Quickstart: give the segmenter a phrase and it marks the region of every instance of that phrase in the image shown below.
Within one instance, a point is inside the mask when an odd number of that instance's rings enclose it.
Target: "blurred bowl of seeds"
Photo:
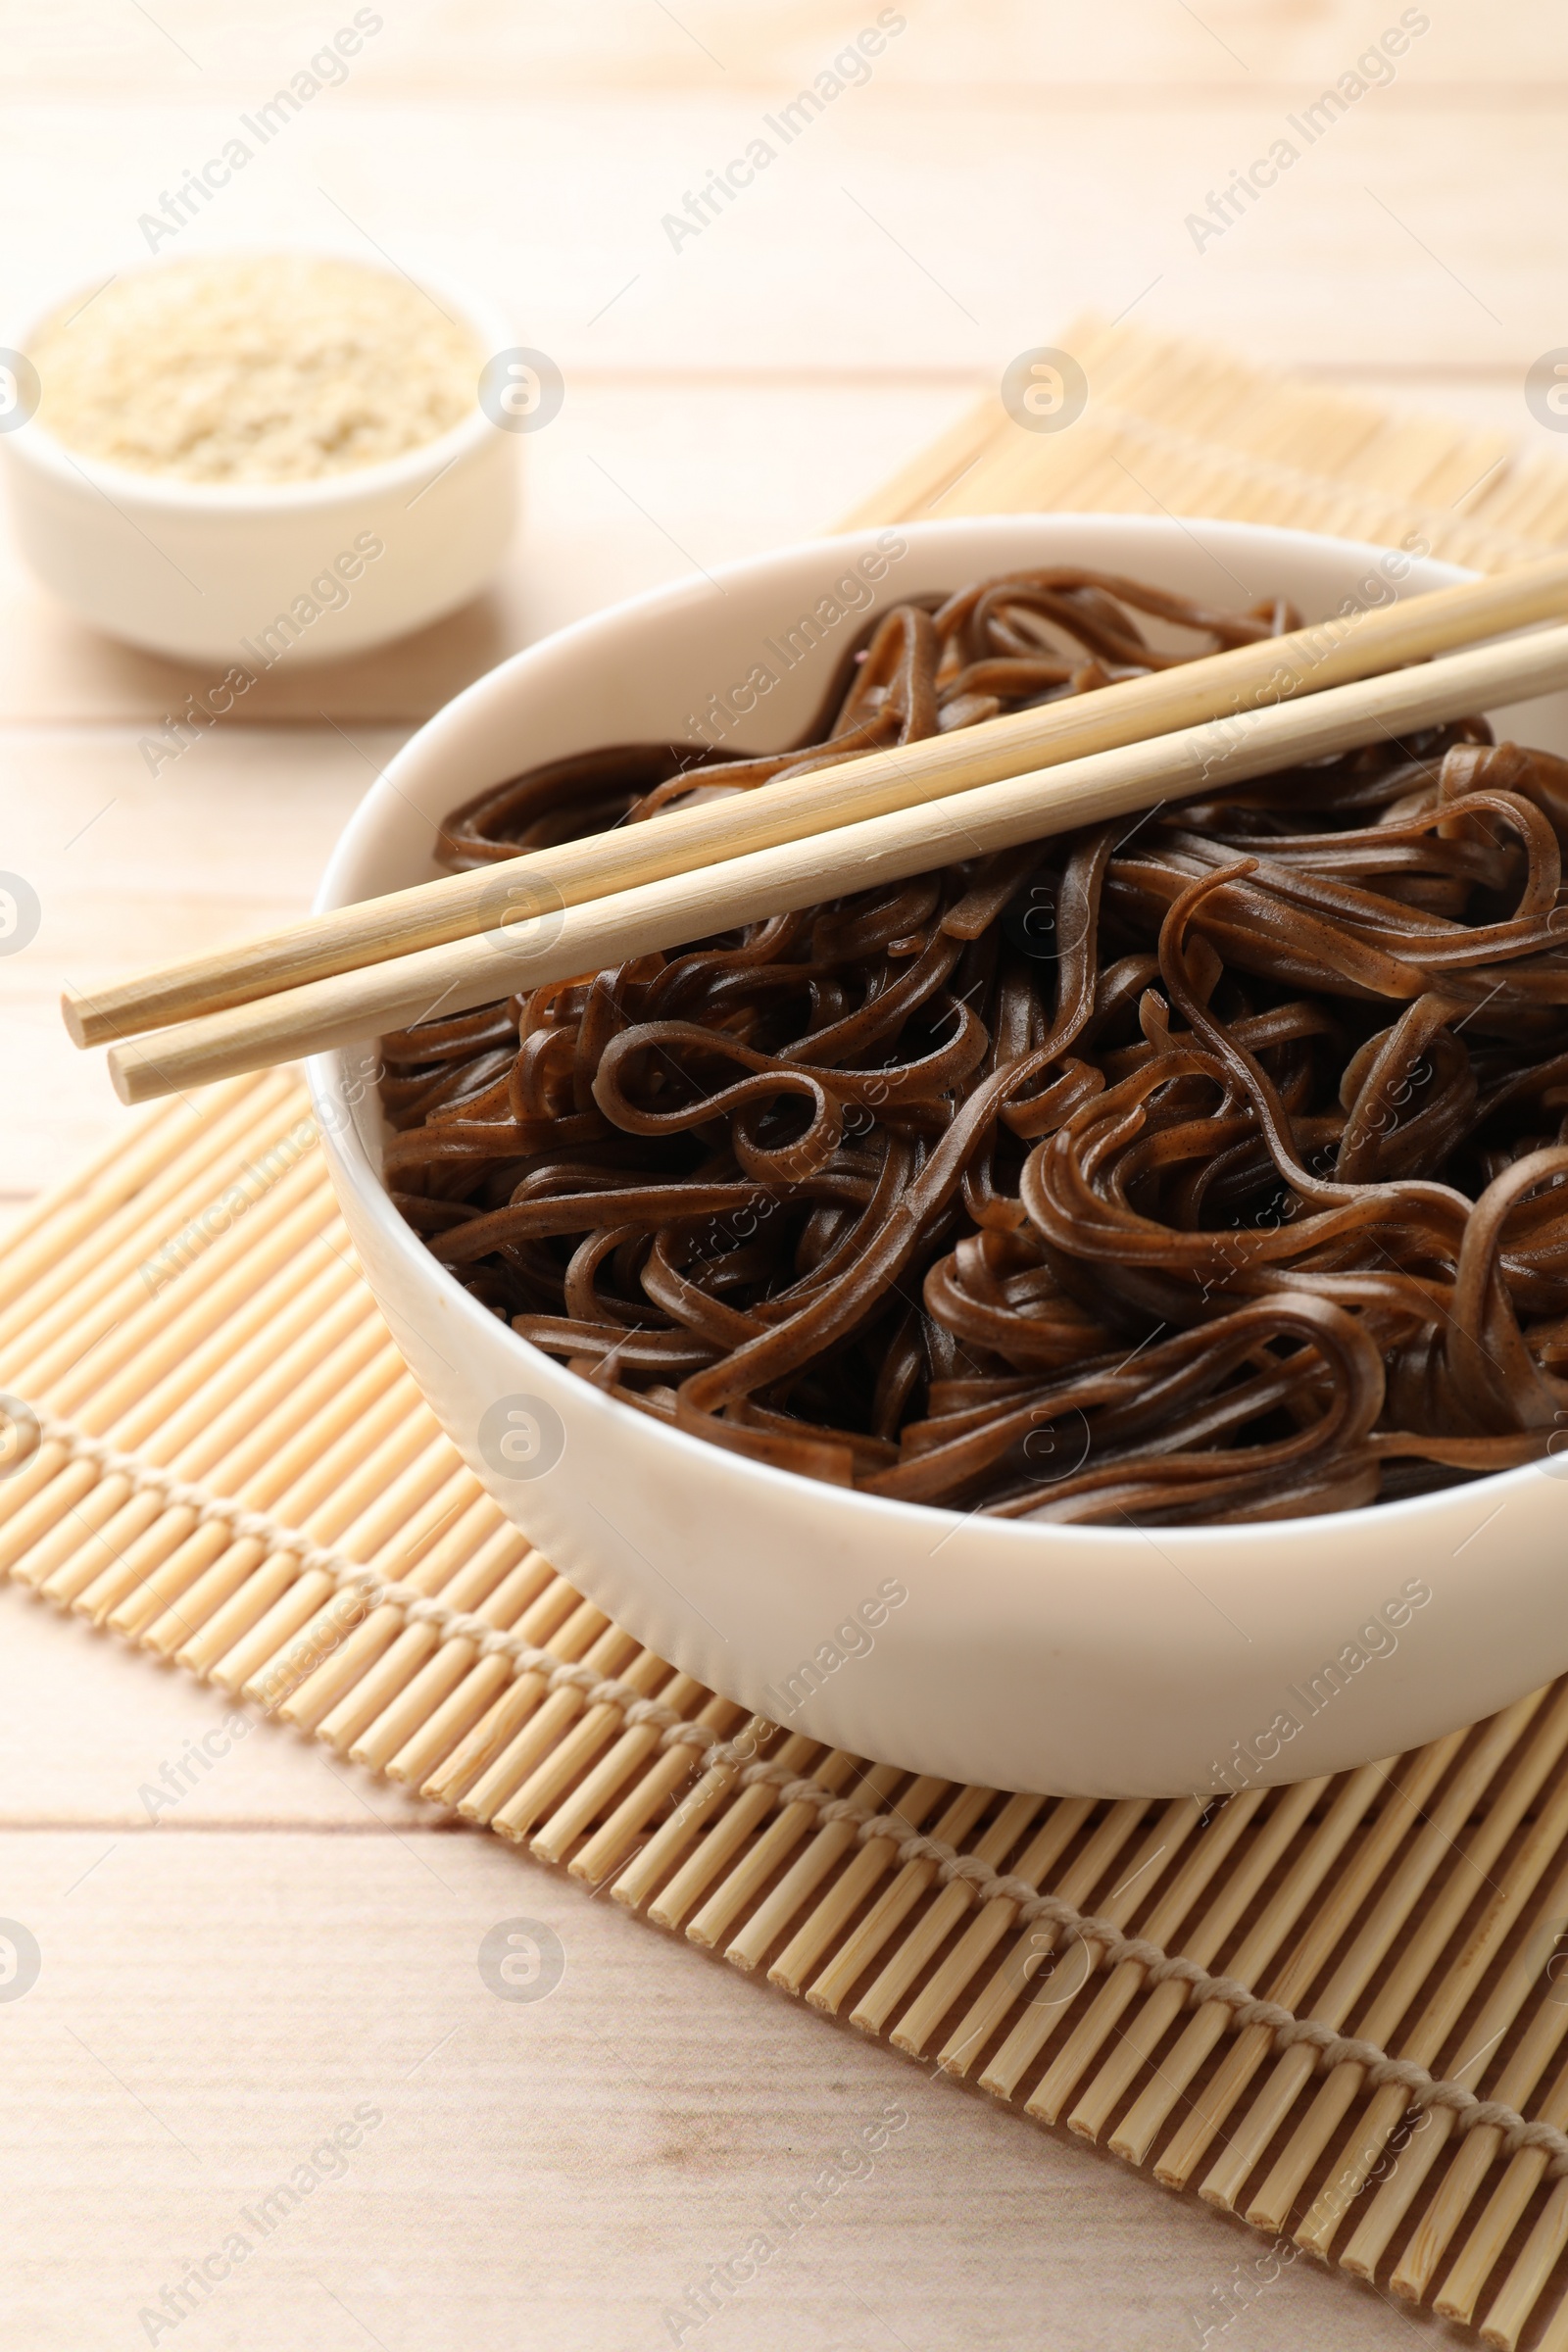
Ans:
[[[516,422],[531,423],[559,402],[559,382],[540,382],[541,354],[517,355],[510,322],[480,296],[331,254],[260,250],[163,260],[59,301],[23,338],[11,366],[12,398],[0,437],[17,539],[37,579],[87,620],[110,634],[161,654],[237,663],[250,672],[335,658],[395,638],[462,607],[484,588],[503,558],[516,515]],[[514,388],[481,404],[481,385],[512,362]]]

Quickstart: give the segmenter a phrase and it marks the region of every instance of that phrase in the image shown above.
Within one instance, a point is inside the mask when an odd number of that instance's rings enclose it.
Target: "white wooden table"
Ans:
[[[498,595],[397,656],[287,678],[154,781],[137,739],[195,680],[92,637],[36,591],[0,547],[0,865],[29,877],[45,908],[37,941],[0,968],[6,1004],[0,1216],[114,1131],[119,1114],[97,1060],[73,1054],[54,1013],[56,990],[263,924],[302,905],[346,811],[419,712],[508,648],[632,589],[822,527],[943,425],[1011,357],[1087,307],[1223,337],[1249,354],[1529,436],[1523,369],[1568,334],[1561,294],[1566,29],[1554,0],[1433,7],[1390,86],[1368,90],[1224,236],[1198,247],[1185,220],[1399,18],[1392,0],[1129,0],[1096,13],[1056,0],[909,0],[868,81],[836,97],[731,210],[675,250],[661,221],[877,17],[814,0],[385,0],[382,30],[173,249],[302,236],[430,262],[492,287],[567,374],[566,410],[530,444],[526,524]],[[221,1718],[216,1697],[44,1613],[0,1590],[0,1912],[37,1937],[42,1973],[24,1998],[1,2002],[0,2331],[24,2352],[86,2352],[150,2340],[222,2351],[654,2346],[673,2338],[666,2315],[887,2105],[907,2116],[879,2159],[684,2342],[750,2352],[1197,2345],[1255,2247],[1240,2228],[916,2070],[265,1726],[153,1823],[140,1791]],[[312,56],[351,9],[225,11],[213,0],[4,0],[0,251],[13,318],[143,253],[136,218]],[[1235,2352],[1403,2342],[1411,2315],[1299,2263],[1222,2330]],[[500,2000],[476,1967],[485,1933],[519,1915],[555,1928],[567,1965],[548,2000]],[[246,2218],[365,2105],[381,2117],[351,2152],[264,2232]]]

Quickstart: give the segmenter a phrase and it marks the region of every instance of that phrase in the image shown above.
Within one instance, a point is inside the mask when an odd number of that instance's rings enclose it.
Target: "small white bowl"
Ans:
[[[564,1574],[658,1654],[745,1705],[854,1752],[962,1782],[1056,1793],[1154,1795],[1298,1780],[1406,1748],[1494,1710],[1568,1667],[1568,1613],[1560,1601],[1568,1478],[1533,1465],[1418,1500],[1267,1525],[1139,1530],[1024,1524],[872,1498],[775,1470],[665,1427],[593,1389],[484,1311],[434,1259],[393,1207],[378,1175],[381,1124],[366,1053],[317,1057],[309,1076],[338,1196],[369,1281],[426,1397],[480,1479]],[[349,824],[318,900],[327,908],[428,877],[437,819],[458,802],[528,765],[599,743],[685,736],[688,715],[741,680],[878,538],[868,531],[788,550],[624,603],[516,656],[469,688],[410,740]],[[1282,591],[1314,619],[1386,573],[1387,551],[1257,525],[1031,514],[904,527],[877,603],[1036,563],[1082,563],[1238,608]],[[732,740],[753,747],[788,742],[808,721],[853,621],[846,621],[779,683]],[[511,1465],[480,1433],[513,1407],[564,1432],[564,1446]],[[1568,750],[1568,698],[1518,711],[1506,731]],[[1398,593],[1445,585],[1464,574],[1424,561],[1409,564]]]
[[[476,407],[446,434],[392,460],[299,483],[207,484],[117,466],[74,452],[34,418],[0,436],[17,543],[42,584],[93,624],[138,647],[177,658],[243,663],[254,672],[280,658],[291,665],[338,658],[397,638],[461,607],[484,588],[501,562],[516,518],[517,445]],[[486,359],[517,342],[506,316],[466,290],[429,279],[442,308],[471,326]],[[70,307],[66,296],[47,316]]]

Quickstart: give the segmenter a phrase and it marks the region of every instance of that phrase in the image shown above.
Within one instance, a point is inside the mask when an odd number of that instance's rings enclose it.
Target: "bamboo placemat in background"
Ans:
[[[16,1227],[0,1259],[0,1375],[26,1457],[0,1479],[0,1572],[275,1715],[807,2001],[1243,2216],[1268,2236],[1256,2276],[1305,2250],[1512,2345],[1524,2338],[1568,2352],[1568,1986],[1555,1957],[1568,1924],[1568,1682],[1413,1754],[1276,1792],[1248,1788],[1222,1805],[1040,1799],[918,1778],[764,1728],[646,1651],[580,1596],[501,1518],[424,1406],[356,1268],[296,1079],[276,1072],[157,1109]],[[1393,542],[1419,531],[1436,554],[1489,567],[1568,539],[1568,467],[1514,457],[1500,437],[1428,419],[1392,420],[1367,404],[1247,370],[1202,347],[1086,324],[1066,338],[1091,379],[1091,407],[1069,431],[1029,434],[988,401],[853,519],[1045,507],[1231,515]]]

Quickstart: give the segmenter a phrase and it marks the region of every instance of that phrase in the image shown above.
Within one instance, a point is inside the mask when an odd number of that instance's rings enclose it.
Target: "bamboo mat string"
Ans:
[[[453,1610],[414,1587],[380,1577],[359,1562],[319,1548],[267,1515],[243,1510],[221,1495],[206,1494],[46,1416],[39,1416],[43,1438],[67,1452],[196,1515],[291,1557],[301,1572],[323,1568],[369,1607],[394,1606],[409,1623],[425,1623],[548,1678],[549,1688],[576,1690],[590,1706],[613,1706],[627,1727],[649,1726],[661,1733],[661,1745],[686,1747],[704,1768],[736,1766],[739,1786],[769,1788],[782,1806],[808,1805],[821,1825],[844,1823],[858,1844],[886,1841],[900,1864],[929,1863],[942,1886],[961,1883],[981,1903],[1006,1902],[1019,1925],[1049,1922],[1064,1944],[1095,1945],[1097,1969],[1137,1964],[1151,1984],[1181,1984],[1193,2006],[1215,2000],[1229,2009],[1235,2028],[1262,2027],[1279,2049],[1309,2049],[1325,2071],[1351,2063],[1364,2069],[1369,2082],[1400,2088],[1410,2106],[1449,2109],[1461,2133],[1481,2124],[1499,2133],[1502,2153],[1531,2148],[1548,2156],[1547,2178],[1568,2174],[1568,2134],[1548,2122],[1531,2121],[1502,2102],[1482,2099],[1464,2082],[1436,2078],[1425,2067],[1263,1997],[1232,1976],[1212,1975],[1196,1961],[1037,1888],[1031,1880],[1003,1874],[978,1855],[907,1827],[906,1820],[839,1794],[784,1763],[755,1757],[751,1742],[721,1739],[633,1687],[492,1628],[484,1618]]]

